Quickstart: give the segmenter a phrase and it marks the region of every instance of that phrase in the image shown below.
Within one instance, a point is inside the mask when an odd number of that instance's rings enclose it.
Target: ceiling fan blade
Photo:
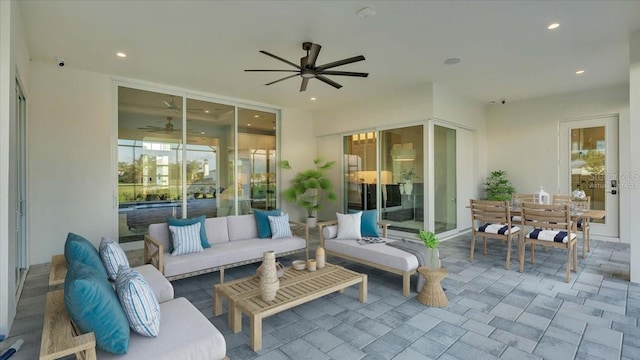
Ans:
[[[354,57],[337,61],[323,65],[314,68],[318,71],[327,69],[335,67],[352,63],[365,60],[365,57],[361,55]]]
[[[313,43],[310,50],[308,54],[307,65],[307,66],[311,68],[315,67],[315,64],[319,54],[321,48],[322,47],[318,44]]]
[[[303,78],[300,89],[300,92],[306,91],[307,86],[309,81],[309,79],[305,78]]]
[[[243,70],[246,72],[299,72],[299,70],[271,70],[255,69],[251,69],[249,70]]]
[[[297,65],[287,60],[275,55],[263,50],[260,50],[260,52],[268,56],[272,57],[288,64],[298,69],[300,69],[299,65]]]
[[[291,75],[280,79],[269,83],[265,84],[265,86],[271,85],[278,82],[288,79],[298,76],[300,76],[297,74],[293,74],[295,75]]]
[[[305,56],[300,59],[300,68],[303,69],[307,68],[307,66],[308,56]]]
[[[364,77],[368,77],[368,73],[357,72],[337,71],[322,71],[318,74],[324,75],[328,75],[347,76]]]
[[[316,77],[315,78],[323,82],[336,88],[337,89],[339,89],[343,86],[335,82],[324,76],[320,75],[316,75]]]

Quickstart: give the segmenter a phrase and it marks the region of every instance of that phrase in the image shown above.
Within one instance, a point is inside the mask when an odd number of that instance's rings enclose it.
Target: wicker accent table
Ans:
[[[353,285],[359,284],[359,302],[367,302],[367,275],[355,272],[336,265],[326,264],[325,268],[312,272],[306,270],[298,271],[291,268],[286,268],[284,274],[280,279],[280,287],[274,301],[262,301],[260,293],[260,282],[258,276],[253,276],[221,284],[215,284],[214,289],[214,314],[218,317],[222,312],[222,300],[226,299],[228,303],[228,326],[235,333],[240,332],[242,328],[241,314],[245,313],[249,316],[251,325],[250,338],[250,345],[253,351],[259,351],[262,347],[262,319],[337,291],[341,292],[346,288]]]
[[[434,270],[424,267],[419,267],[418,271],[425,279],[425,284],[417,297],[417,300],[424,305],[435,307],[443,307],[448,305],[448,300],[440,283],[441,280],[445,278],[448,273],[446,269],[440,268]]]

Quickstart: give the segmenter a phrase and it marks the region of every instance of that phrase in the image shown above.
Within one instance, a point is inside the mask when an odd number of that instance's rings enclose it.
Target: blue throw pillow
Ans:
[[[254,215],[256,222],[258,234],[258,238],[272,238],[272,233],[268,216],[281,216],[281,209],[275,209],[273,210],[254,210]]]
[[[361,237],[380,237],[378,229],[377,220],[377,209],[368,210],[362,211],[361,224]],[[349,213],[354,213],[359,212],[359,210],[349,210]]]
[[[70,317],[82,333],[94,332],[97,349],[116,354],[125,354],[128,349],[130,334],[129,323],[116,294],[108,280],[94,269],[80,262],[74,262],[68,269],[64,284],[64,297],[65,305]]]
[[[69,233],[64,246],[64,255],[68,267],[76,262],[80,262],[94,269],[106,279],[108,276],[97,249],[93,244],[83,237],[73,233]]]
[[[199,222],[201,223],[200,232],[200,239],[202,248],[208,248],[211,246],[208,241],[206,233],[205,225],[206,215],[202,215],[194,218],[185,219],[167,218],[167,224],[170,226],[187,226],[192,225]],[[169,252],[171,253],[174,251],[172,234],[169,231]]]

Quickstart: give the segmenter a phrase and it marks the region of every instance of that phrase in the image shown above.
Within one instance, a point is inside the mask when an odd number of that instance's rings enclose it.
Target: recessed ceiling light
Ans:
[[[260,116],[256,114],[255,116],[254,114],[254,118],[259,118]]]
[[[363,18],[367,18],[375,15],[376,13],[377,12],[373,9],[369,7],[365,7],[358,12],[358,16],[362,17]]]
[[[585,70],[580,70],[576,71],[576,74],[579,75],[585,73]]]
[[[449,58],[444,61],[444,64],[448,65],[452,65],[457,64],[461,62],[461,59],[459,58]]]
[[[249,123],[246,125],[250,127],[250,126],[253,124]]]
[[[201,132],[202,135],[206,134],[204,133],[206,132]]]
[[[211,112],[209,110],[205,110],[205,114],[206,112],[207,114]]]
[[[561,25],[558,23],[554,23],[550,24],[547,28],[547,29],[552,30],[556,29]]]
[[[126,58],[127,56],[126,54],[122,52],[120,52],[116,53],[117,56],[121,58]]]
[[[316,101],[316,98],[315,97],[311,97],[310,100],[312,101]]]

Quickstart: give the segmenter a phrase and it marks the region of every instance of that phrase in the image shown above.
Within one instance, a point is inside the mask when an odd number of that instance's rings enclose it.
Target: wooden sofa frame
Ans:
[[[336,252],[327,249],[324,243],[325,241],[322,231],[324,227],[330,226],[338,224],[337,220],[330,220],[332,221],[319,222],[317,225],[318,229],[320,246],[324,248],[326,256],[333,256],[372,267],[378,269],[402,276],[403,281],[402,290],[402,294],[406,297],[410,295],[410,279],[411,275],[416,274],[418,270],[406,271],[399,270],[387,266],[372,262]],[[382,238],[386,238],[389,223],[383,222],[378,222],[378,225],[382,227]]]

